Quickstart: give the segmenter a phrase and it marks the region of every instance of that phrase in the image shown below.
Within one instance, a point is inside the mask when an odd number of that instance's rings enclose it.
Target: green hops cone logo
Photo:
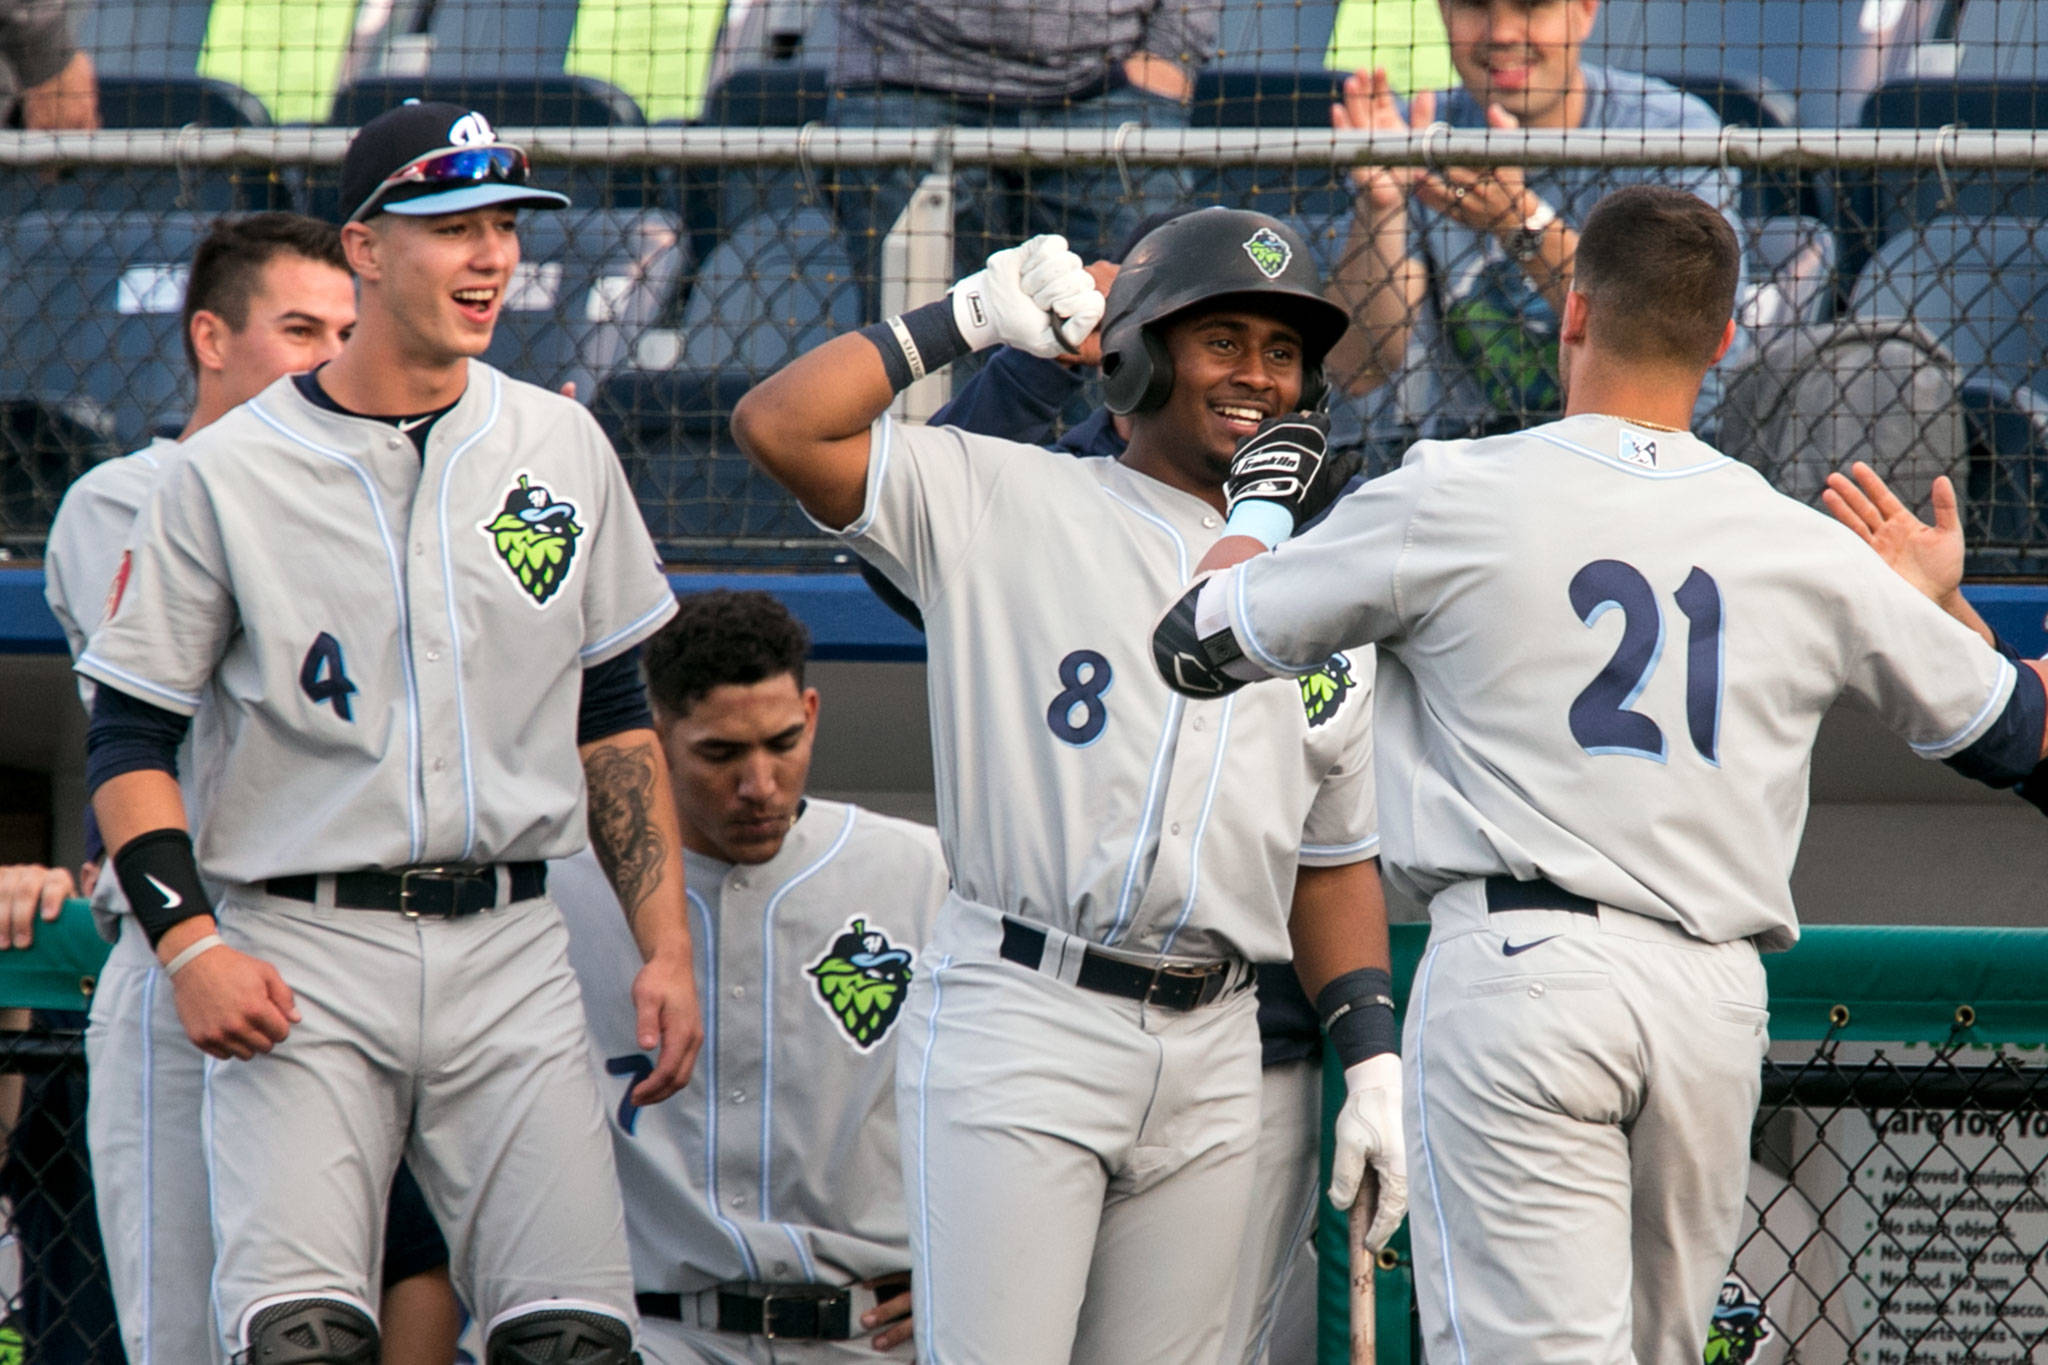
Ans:
[[[501,513],[478,529],[492,538],[497,555],[537,606],[545,605],[563,585],[574,562],[578,539],[583,533],[573,504],[556,500],[547,488],[531,484],[528,474],[521,473],[516,487],[508,491]]]
[[[1270,279],[1277,278],[1291,263],[1292,251],[1287,242],[1271,229],[1262,227],[1242,244],[1244,250],[1263,275]]]
[[[1765,1315],[1762,1301],[1740,1276],[1731,1272],[1724,1280],[1712,1316],[1703,1352],[1703,1365],[1745,1365],[1753,1359],[1759,1346],[1777,1334]]]
[[[1301,697],[1308,723],[1312,728],[1322,725],[1334,716],[1355,685],[1347,656],[1340,653],[1334,655],[1318,670],[1299,679]]]
[[[815,982],[820,1002],[860,1050],[869,1050],[885,1036],[900,1011],[912,973],[912,953],[891,945],[886,935],[857,917],[840,933],[823,957],[806,969]]]

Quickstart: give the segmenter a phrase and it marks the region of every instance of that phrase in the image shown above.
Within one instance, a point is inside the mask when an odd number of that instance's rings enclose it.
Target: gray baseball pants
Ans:
[[[1267,1358],[1287,1277],[1304,1262],[1303,1251],[1313,1230],[1317,1206],[1322,1107],[1322,1071],[1318,1061],[1309,1060],[1264,1067],[1261,1076],[1262,1105],[1249,1217],[1233,1295],[1225,1360],[1254,1365]]]
[[[1082,989],[999,958],[1000,916],[954,897],[943,909],[897,1027],[897,1098],[913,1259],[919,1359],[931,1365],[1208,1365],[1221,1359],[1251,1193],[1260,1088],[1255,996],[1246,989],[1191,1011],[1170,1011]],[[1047,958],[1080,961],[1068,936],[1049,931]]]
[[[277,1049],[248,1061],[208,1062],[205,1123],[219,1257],[215,1280],[216,1315],[230,1352],[241,1347],[252,1314],[272,1303],[319,1295],[350,1300],[375,1318],[387,1192],[400,1157],[406,1158],[450,1246],[455,1288],[485,1329],[510,1311],[553,1299],[637,1322],[619,1186],[588,1052],[585,1019],[559,913],[545,896],[459,919],[411,918],[392,912],[322,908],[241,888],[222,905],[220,931],[232,946],[271,962],[294,992],[303,1019]]]
[[[1482,883],[1468,881],[1435,898],[1429,945],[1412,989],[1404,1037],[1406,1114],[1412,1184],[1410,1221],[1419,1309],[1430,1365],[1479,1365],[1540,1360],[1549,1365],[1698,1365],[1718,1289],[1735,1249],[1749,1172],[1749,1137],[1768,1039],[1765,976],[1752,943],[1703,944],[1672,924],[1601,906],[1595,915],[1545,909],[1487,913]]]

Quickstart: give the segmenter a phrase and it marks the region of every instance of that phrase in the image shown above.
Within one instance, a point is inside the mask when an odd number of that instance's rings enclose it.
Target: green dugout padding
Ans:
[[[2044,1044],[2048,1033],[2048,929],[1876,927],[1807,928],[1794,950],[1765,957],[1771,1000],[1771,1035],[1777,1041],[1822,1039],[1971,1044]],[[1319,1365],[1349,1365],[1349,1265],[1344,1220],[1325,1203],[1315,1232],[1319,1264]],[[1410,1355],[1410,1264],[1405,1224],[1395,1241],[1399,1267],[1378,1273],[1379,1365],[1420,1365]],[[1424,948],[1427,925],[1399,925],[1392,928],[1395,995],[1401,1008]],[[1341,1072],[1326,1058],[1324,1104],[1324,1178],[1326,1184],[1330,1128],[1343,1097]],[[1419,1174],[1411,1169],[1411,1199],[1422,1198]]]

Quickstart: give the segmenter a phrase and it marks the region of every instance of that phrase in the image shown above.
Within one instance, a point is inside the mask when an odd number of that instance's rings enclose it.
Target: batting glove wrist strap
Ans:
[[[1332,501],[1343,483],[1331,466],[1328,450],[1328,420],[1320,414],[1293,413],[1268,418],[1241,444],[1234,456],[1223,487],[1234,533],[1255,535],[1270,546],[1279,542],[1259,533],[1279,525],[1270,512],[1258,512],[1253,504],[1263,504],[1283,510],[1289,519],[1287,534],[1312,518]]]
[[[171,928],[188,919],[211,914],[211,903],[202,885],[189,832],[167,827],[135,837],[114,855],[114,869],[131,908],[153,949]]]
[[[1397,1046],[1390,973],[1384,969],[1364,968],[1343,974],[1325,985],[1318,995],[1315,1005],[1323,1030],[1343,1067],[1347,1069],[1372,1057],[1396,1052]]]
[[[955,321],[954,306],[949,297],[863,328],[860,333],[878,348],[893,390],[898,392],[977,349],[966,340]]]

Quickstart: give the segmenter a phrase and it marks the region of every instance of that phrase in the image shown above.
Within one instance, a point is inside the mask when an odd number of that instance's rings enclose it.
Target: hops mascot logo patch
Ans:
[[[1291,262],[1292,252],[1286,241],[1270,229],[1261,227],[1242,244],[1244,250],[1263,275],[1270,279],[1277,278]]]
[[[1312,728],[1323,725],[1335,715],[1355,685],[1348,658],[1340,653],[1331,656],[1322,668],[1299,679],[1301,697],[1308,723]]]
[[[577,509],[567,501],[557,501],[546,487],[531,484],[528,474],[521,473],[516,487],[508,491],[501,513],[478,529],[492,538],[497,554],[537,607],[546,605],[566,580],[573,565],[578,541],[584,530],[577,522]]]
[[[1731,1273],[1724,1279],[1712,1316],[1703,1354],[1704,1365],[1745,1365],[1753,1359],[1758,1347],[1775,1334],[1764,1314],[1762,1301],[1738,1275]]]
[[[913,953],[891,945],[886,935],[857,917],[839,934],[823,957],[806,969],[815,982],[820,1001],[858,1049],[869,1050],[886,1035],[900,1011],[912,973]]]

